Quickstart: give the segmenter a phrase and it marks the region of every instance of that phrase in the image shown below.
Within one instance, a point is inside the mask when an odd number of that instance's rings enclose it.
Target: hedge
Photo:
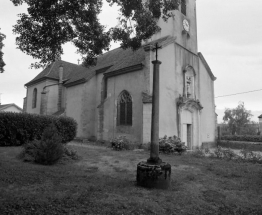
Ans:
[[[222,141],[218,141],[218,146],[220,146],[224,148],[237,149],[241,149],[239,150],[244,149],[250,151],[262,151],[262,143],[255,143],[251,144],[250,142],[239,141],[235,142],[237,141],[224,140],[220,140]]]
[[[262,142],[262,136],[258,135],[224,135],[226,136],[221,136],[221,140],[237,141],[253,142]]]
[[[56,126],[59,133],[62,138],[62,143],[66,143],[69,142],[75,138],[77,129],[77,124],[75,120],[71,118],[67,117],[47,116],[32,114],[22,113],[4,112],[0,112],[0,146],[17,146],[22,145],[33,140],[40,140],[44,129],[52,123]]]

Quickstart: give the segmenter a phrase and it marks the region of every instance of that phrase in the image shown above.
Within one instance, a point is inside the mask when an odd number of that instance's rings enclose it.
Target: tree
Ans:
[[[4,72],[4,68],[5,64],[3,60],[3,54],[2,50],[3,46],[4,46],[3,41],[4,40],[6,36],[0,32],[0,73],[3,73]]]
[[[181,0],[105,0],[111,5],[118,5],[120,9],[119,25],[111,28],[107,31],[103,25],[99,22],[98,16],[102,8],[103,0],[79,0],[75,1],[69,0],[40,0],[36,1],[28,0],[10,0],[17,6],[26,3],[28,6],[28,14],[19,14],[20,18],[14,27],[13,32],[19,35],[16,39],[16,44],[20,50],[36,59],[41,61],[30,66],[37,68],[45,66],[61,56],[63,53],[62,45],[68,42],[72,42],[77,49],[77,52],[81,54],[84,66],[92,65],[95,63],[95,59],[98,55],[102,54],[103,50],[109,50],[111,41],[120,41],[122,48],[131,48],[135,50],[141,46],[141,42],[147,39],[160,30],[156,23],[161,17],[166,21],[172,14],[172,10],[177,9]]]
[[[224,113],[225,113],[224,117],[223,118],[224,122],[227,123],[227,124],[232,135],[239,134],[241,134],[241,130],[247,130],[245,129],[251,121],[251,117],[253,116],[251,113],[251,111],[245,109],[244,104],[244,102],[239,102],[238,106],[237,107],[232,109],[226,108]]]

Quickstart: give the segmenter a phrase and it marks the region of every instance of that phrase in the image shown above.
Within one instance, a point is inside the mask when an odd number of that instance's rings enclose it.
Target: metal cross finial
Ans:
[[[162,46],[159,46],[158,43],[155,44],[155,48],[152,49],[156,51],[156,60],[158,60],[158,49],[162,48]]]

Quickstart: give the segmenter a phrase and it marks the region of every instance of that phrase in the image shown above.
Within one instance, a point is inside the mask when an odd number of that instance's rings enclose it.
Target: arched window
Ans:
[[[119,95],[118,102],[118,111],[117,109],[118,117],[118,125],[132,125],[132,98],[130,94],[126,91],[124,91]]]
[[[36,108],[37,102],[37,89],[35,88],[33,92],[32,104],[32,108]]]
[[[181,0],[181,13],[185,15],[186,16],[187,15],[186,4],[186,0]]]

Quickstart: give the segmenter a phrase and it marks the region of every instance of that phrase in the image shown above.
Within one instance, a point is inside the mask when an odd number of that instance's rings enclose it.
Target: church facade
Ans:
[[[133,141],[144,143],[150,142],[152,101],[153,67],[152,63],[156,58],[154,47],[156,43],[162,48],[158,50],[158,59],[161,63],[160,68],[160,116],[159,133],[160,137],[177,135],[191,149],[203,146],[212,146],[215,142],[216,119],[214,97],[214,83],[216,79],[202,54],[198,52],[197,43],[196,0],[186,0],[182,2],[180,10],[173,11],[173,16],[166,22],[159,20],[159,25],[162,30],[144,43],[140,49],[134,52],[129,49],[125,50],[118,48],[108,52],[98,57],[96,66],[88,68],[62,61],[56,61],[50,65],[31,81],[26,84],[28,94],[24,100],[24,110],[29,113],[65,115],[74,118],[78,124],[77,136],[83,138],[95,138],[99,140],[109,140],[118,136],[123,135]]]

